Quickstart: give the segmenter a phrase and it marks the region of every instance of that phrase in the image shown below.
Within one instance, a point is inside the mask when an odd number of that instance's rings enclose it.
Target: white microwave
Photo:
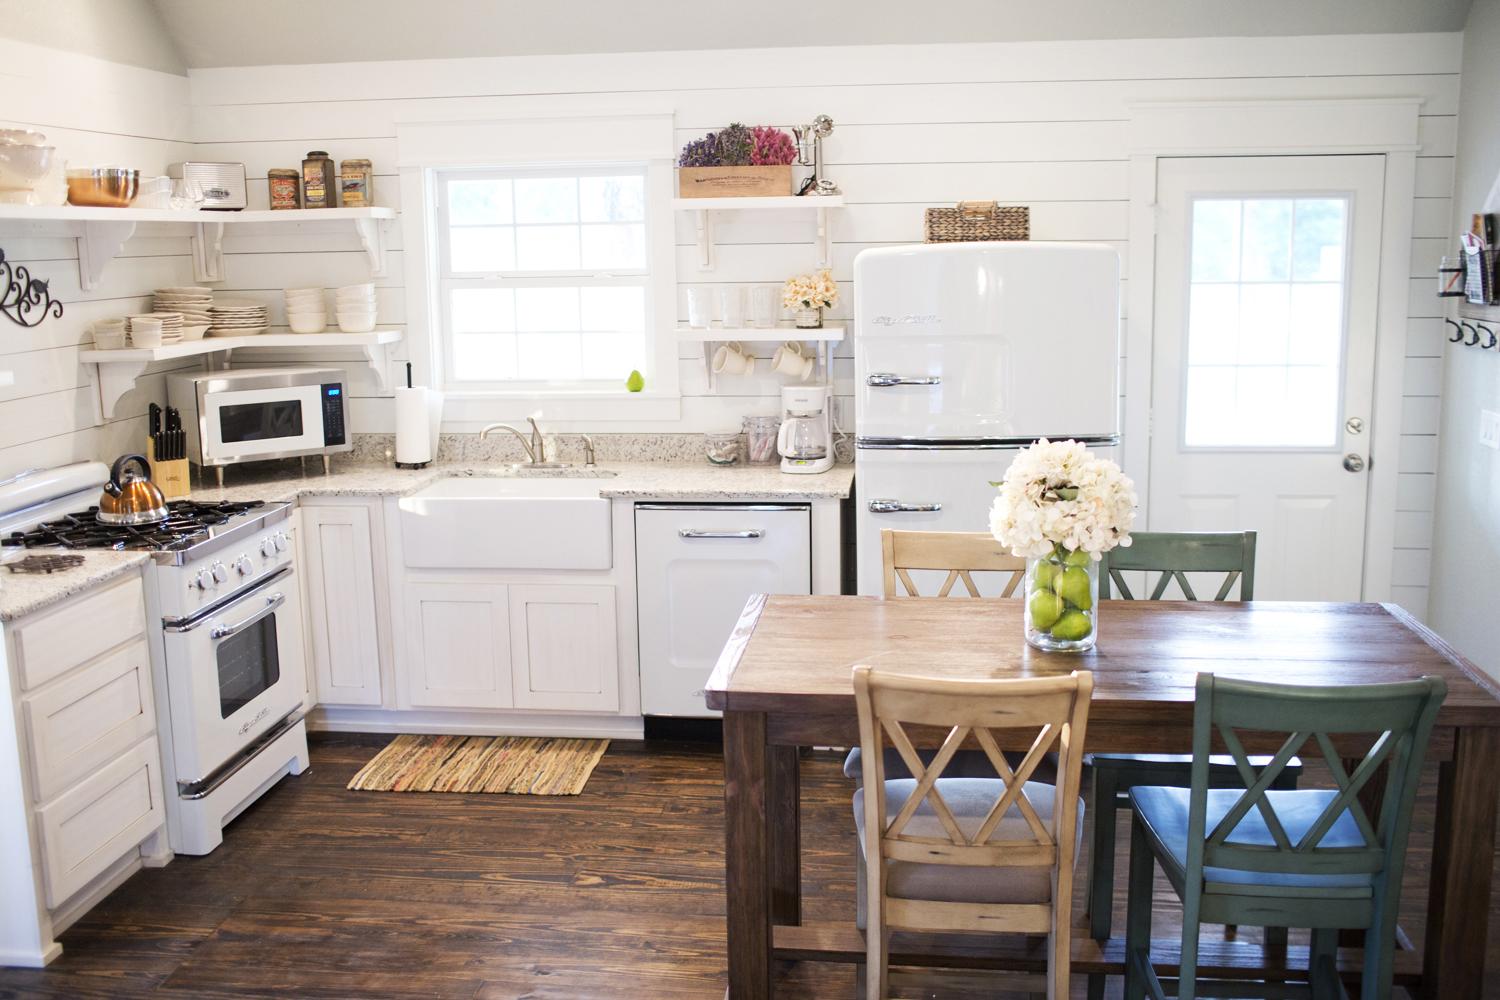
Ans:
[[[346,422],[347,374],[341,369],[309,367],[228,370],[167,376],[168,405],[180,413],[185,434],[187,457],[201,467],[221,467],[242,462],[329,454],[353,450]]]

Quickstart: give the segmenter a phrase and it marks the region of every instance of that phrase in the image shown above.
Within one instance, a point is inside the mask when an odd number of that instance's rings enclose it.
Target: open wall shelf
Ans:
[[[192,227],[194,279],[200,281],[216,282],[225,280],[222,240],[226,225],[255,223],[288,224],[311,222],[340,222],[352,226],[369,258],[372,275],[379,276],[385,272],[385,223],[397,217],[396,209],[382,207],[317,209],[225,211],[46,206],[0,205],[0,223],[15,221],[39,224],[63,223],[77,239],[80,283],[85,290],[96,287],[106,268],[141,223],[180,224]]]
[[[700,270],[708,271],[714,268],[714,247],[712,229],[712,213],[716,211],[804,211],[814,213],[816,222],[815,243],[817,247],[819,268],[829,266],[831,258],[827,211],[844,207],[843,195],[808,196],[691,198],[676,198],[673,205],[677,211],[694,212]]]

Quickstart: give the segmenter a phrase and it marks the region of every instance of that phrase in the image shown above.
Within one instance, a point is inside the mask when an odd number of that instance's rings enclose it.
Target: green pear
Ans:
[[[1068,550],[1062,559],[1065,566],[1072,567],[1080,567],[1087,566],[1091,559],[1091,557],[1087,551],[1081,550]]]
[[[633,393],[642,392],[645,382],[643,375],[637,370],[633,370],[626,381],[626,386],[627,390]]]
[[[1049,590],[1053,588],[1055,580],[1060,571],[1060,567],[1053,563],[1046,561],[1038,560],[1033,566],[1031,580],[1032,588],[1038,590]]]
[[[1070,567],[1063,571],[1054,584],[1054,588],[1057,594],[1071,605],[1082,610],[1089,610],[1092,605],[1090,578],[1087,570],[1081,567]]]
[[[1028,606],[1032,627],[1044,632],[1050,630],[1062,615],[1066,606],[1062,598],[1049,590],[1037,590],[1031,596]]]
[[[1092,625],[1088,616],[1079,610],[1067,610],[1058,620],[1051,630],[1051,634],[1054,639],[1069,641],[1077,641],[1085,638],[1092,632]]]

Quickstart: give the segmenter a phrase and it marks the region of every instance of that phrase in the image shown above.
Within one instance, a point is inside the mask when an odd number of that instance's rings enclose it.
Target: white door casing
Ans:
[[[1377,156],[1176,158],[1159,160],[1150,477],[1154,488],[1148,526],[1155,531],[1257,530],[1259,538],[1256,596],[1261,599],[1357,600],[1361,596],[1369,439],[1374,368],[1384,157]]]

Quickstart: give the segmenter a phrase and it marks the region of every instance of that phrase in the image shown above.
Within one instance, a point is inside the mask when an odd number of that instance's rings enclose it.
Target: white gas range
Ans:
[[[302,710],[307,691],[299,589],[291,533],[292,504],[286,502],[203,504],[174,500],[167,522],[129,527],[97,524],[90,509],[109,473],[100,463],[83,463],[52,470],[37,470],[0,485],[0,544],[52,552],[62,549],[137,549],[151,552],[145,582],[157,717],[171,722],[160,730],[170,843],[176,853],[205,855],[222,843],[222,828],[286,774],[301,774],[309,764]]]

